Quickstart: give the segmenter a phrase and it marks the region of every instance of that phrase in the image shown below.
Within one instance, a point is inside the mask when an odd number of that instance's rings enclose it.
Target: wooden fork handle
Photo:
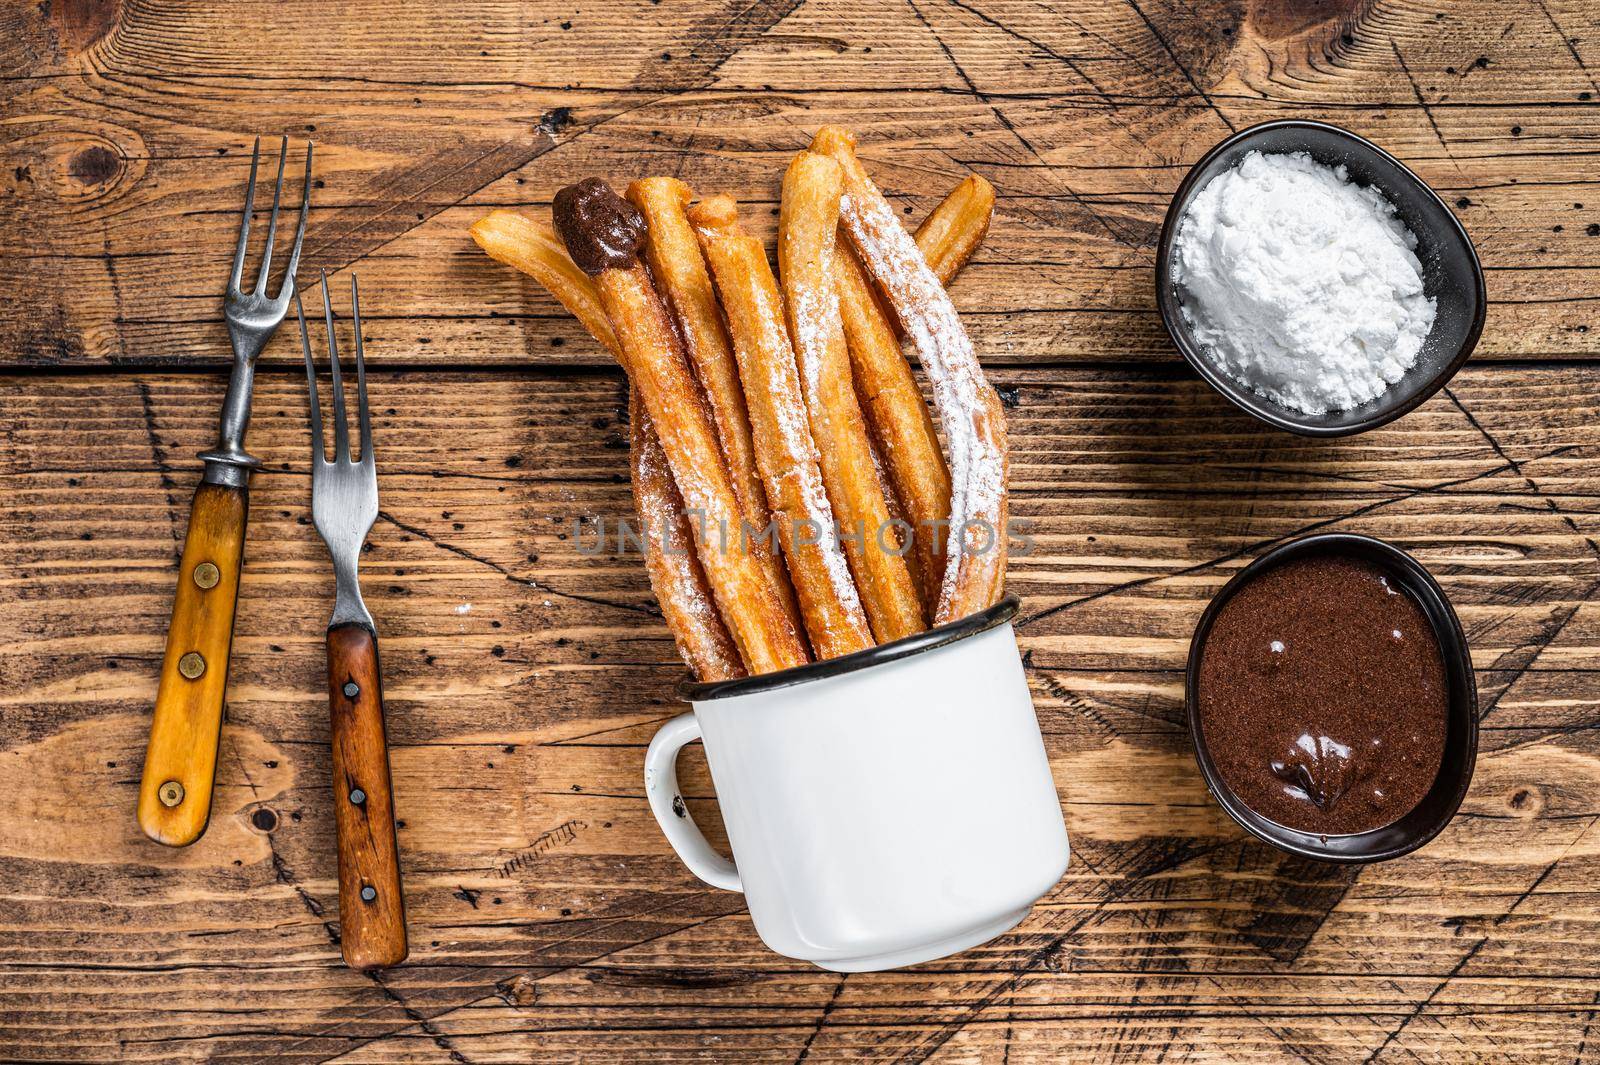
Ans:
[[[364,970],[396,965],[408,954],[385,729],[377,641],[373,631],[359,622],[334,625],[327,633],[328,670],[342,954],[348,966]]]
[[[142,775],[137,814],[141,828],[153,840],[173,847],[191,844],[205,831],[210,813],[249,503],[246,488],[202,483],[193,500]]]

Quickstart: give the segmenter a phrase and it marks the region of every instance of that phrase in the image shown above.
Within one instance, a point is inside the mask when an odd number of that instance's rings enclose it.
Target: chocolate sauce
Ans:
[[[1363,832],[1390,824],[1412,810],[1431,788],[1441,764],[1446,736],[1447,685],[1439,642],[1422,607],[1383,568],[1363,560],[1322,556],[1293,560],[1269,570],[1239,589],[1219,610],[1202,648],[1198,685],[1198,710],[1204,743],[1220,777],[1247,807],[1286,827],[1326,835]]]
[[[553,202],[554,223],[573,261],[590,276],[597,276],[607,269],[625,269],[633,265],[645,239],[646,229],[644,219],[636,208],[618,195],[601,178],[588,178],[558,191]]]

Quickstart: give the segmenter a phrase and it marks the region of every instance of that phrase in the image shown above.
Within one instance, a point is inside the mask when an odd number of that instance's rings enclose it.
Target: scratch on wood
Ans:
[[[1263,539],[1205,561],[1172,571],[1129,580],[1044,609],[1017,621],[1015,627],[1021,629],[1057,614],[1114,594],[1170,579],[1193,575],[1265,550],[1279,543],[1370,514],[1376,511],[1422,495],[1468,484],[1506,472],[1511,467],[1508,463],[1478,473],[1408,490],[1395,496],[1363,505],[1344,514],[1310,523],[1282,535]],[[1567,449],[1560,448],[1541,456],[1546,457]]]
[[[686,35],[644,65],[633,79],[633,88],[674,92],[701,88],[710,84],[721,67],[746,47],[760,38],[800,6],[802,0],[734,0],[717,13],[697,20]]]
[[[485,148],[480,141],[438,154],[423,154],[421,162],[402,165],[375,177],[373,191],[361,203],[337,209],[318,221],[305,247],[305,260],[332,270],[347,268],[403,237],[439,213],[460,204],[484,188],[553,149],[557,143],[540,122],[530,142],[495,143]],[[427,195],[443,188],[447,199],[439,202]],[[374,211],[369,202],[379,202],[385,205]]]
[[[1564,630],[1583,604],[1600,592],[1600,577],[1596,577],[1569,607],[1555,609],[1540,625],[1531,638],[1496,658],[1490,670],[1511,670],[1512,674],[1479,712],[1480,723],[1487,719],[1528,672],[1545,650]],[[1563,509],[1509,453],[1500,442],[1460,399],[1450,387],[1442,391],[1472,428],[1482,437],[1494,454],[1507,464],[1523,481],[1529,493],[1541,502],[1549,512],[1559,517],[1569,530],[1583,541],[1596,560],[1600,562],[1600,547],[1579,529],[1573,517]]]
[[[1280,963],[1294,963],[1344,898],[1359,876],[1361,867],[1331,865],[1291,856],[1284,856],[1271,871],[1269,892],[1256,900],[1257,914],[1242,931],[1243,937]]]
[[[1573,516],[1561,507],[1516,460],[1512,458],[1500,442],[1479,420],[1450,388],[1446,387],[1443,391],[1447,397],[1468,422],[1471,427],[1480,434],[1497,456],[1507,463],[1525,482],[1530,492],[1541,500],[1549,511],[1560,516],[1570,531],[1582,538],[1595,558],[1600,562],[1600,546],[1580,530]],[[1593,594],[1592,590],[1585,598]]]
[[[1048,963],[1072,935],[1101,917],[1108,907],[1128,894],[1144,879],[1175,868],[1227,845],[1227,841],[1196,847],[1186,840],[1168,839],[1161,842],[1167,847],[1165,855],[1151,850],[1149,859],[1143,858],[1143,852],[1132,854],[1112,872],[1125,872],[1127,880],[1107,887],[1105,896],[1064,930],[1052,934],[1044,945],[1024,957],[1013,972],[966,1009],[963,1016],[940,1026],[926,1045],[906,1054],[901,1060],[909,1065],[921,1065],[1001,997],[1015,988],[1038,968]],[[1085,861],[1080,852],[1078,861]]]
[[[573,592],[558,590],[548,585],[514,573],[500,563],[443,540],[437,538],[421,527],[402,522],[386,511],[379,510],[378,517],[400,529],[454,555],[487,567],[514,583],[539,590],[547,594],[593,605],[649,616],[659,616],[658,612],[646,606],[617,602]]]
[[[794,1065],[801,1065],[809,1058],[813,1044],[825,1027],[844,989],[848,973],[840,973],[830,996],[824,1005],[816,1025],[808,1034],[795,1060]]]
[[[135,386],[140,398],[142,418],[147,441],[155,468],[166,499],[170,532],[173,543],[173,561],[176,565],[181,559],[183,536],[180,532],[180,522],[175,494],[175,483],[155,426],[154,411],[148,384],[143,381],[136,381]]]
[[[1042,41],[1022,33],[963,0],[949,0],[951,5],[974,16],[982,22],[999,30],[1006,35],[1037,50],[1040,54],[1064,65],[1108,105],[1115,109],[1117,105],[1113,97],[1087,73],[1075,57],[1059,52]]]
[[[571,819],[541,834],[511,857],[495,867],[494,874],[502,879],[526,868],[540,856],[555,848],[569,844],[575,839],[577,832],[587,827],[587,823],[577,819]]]
[[[1115,242],[1138,249],[1144,245],[1130,239],[1110,224],[1108,220],[1051,169],[1033,144],[1010,119],[993,99],[977,86],[938,31],[922,11],[915,0],[906,0],[909,8],[928,32],[971,94],[988,108],[993,116],[1020,146],[1024,148],[1055,184],[1065,192],[1074,203],[1100,225]]]
[[[1444,990],[1477,955],[1493,936],[1493,929],[1499,928],[1513,915],[1520,905],[1536,891],[1595,825],[1600,822],[1600,814],[1591,817],[1588,823],[1558,857],[1549,863],[1528,887],[1492,922],[1491,930],[1479,939],[1435,986],[1424,999],[1416,1003],[1395,1028],[1389,1032],[1381,1043],[1363,1059],[1362,1065],[1371,1065]]]
[[[1398,46],[1397,41],[1391,40],[1391,49],[1414,94],[1416,101],[1422,110],[1442,149],[1459,170],[1459,165],[1419,85]]]
[[[1204,101],[1231,133],[1238,132],[1237,127],[1220,108],[1216,102],[1200,84],[1186,64],[1181,59],[1167,38],[1145,13],[1135,0],[1125,0],[1155,38],[1193,89]]]
[[[1535,0],[1539,7],[1578,68],[1583,74],[1596,94],[1600,96],[1600,83],[1597,83],[1592,72],[1587,66],[1577,49],[1575,39],[1566,32],[1550,10],[1546,0]]]

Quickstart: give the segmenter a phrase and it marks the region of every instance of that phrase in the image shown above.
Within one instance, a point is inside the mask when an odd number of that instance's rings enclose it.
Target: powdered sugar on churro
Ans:
[[[837,531],[820,472],[820,458],[811,432],[803,398],[797,390],[798,381],[788,378],[779,366],[773,365],[766,386],[768,393],[781,399],[775,406],[783,453],[804,457],[790,473],[798,487],[805,513],[776,516],[795,524],[798,536],[802,522],[815,531],[818,550],[825,564],[829,581],[835,596],[851,613],[861,612],[862,607]],[[767,350],[791,350],[790,340],[778,315],[762,315],[763,343]],[[807,367],[808,360],[802,356],[796,359],[802,373],[821,374],[818,366]],[[817,379],[808,376],[808,388]]]
[[[804,382],[805,395],[815,395],[821,390],[824,365],[823,355],[827,352],[827,323],[839,321],[837,292],[829,286],[814,288],[808,286],[796,296],[791,296],[791,315],[794,332],[794,348],[798,367]]]
[[[864,264],[888,294],[932,384],[940,421],[948,440],[952,484],[951,545],[941,586],[941,604],[948,604],[956,593],[961,568],[972,556],[959,548],[967,523],[987,524],[989,536],[1000,539],[1006,463],[1003,426],[984,433],[978,423],[988,417],[988,384],[951,300],[910,236],[882,198],[853,196],[847,189],[841,201],[841,217]]]
[[[674,631],[679,652],[700,680],[707,681],[744,676],[743,666],[708,593],[708,585],[695,553],[695,545],[664,453],[653,432],[641,431],[635,435],[633,462],[635,498],[647,543],[646,562],[651,584],[670,627],[678,629],[674,607],[688,623],[687,631]],[[647,418],[640,403],[634,403],[632,417]]]

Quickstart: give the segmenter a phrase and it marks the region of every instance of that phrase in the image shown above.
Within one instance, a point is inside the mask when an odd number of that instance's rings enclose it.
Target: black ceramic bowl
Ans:
[[[1483,271],[1470,237],[1444,202],[1416,175],[1381,148],[1350,132],[1320,122],[1285,120],[1256,125],[1227,138],[1211,150],[1191,169],[1173,197],[1160,236],[1157,260],[1158,303],[1165,326],[1184,357],[1216,390],[1239,407],[1269,424],[1301,435],[1330,437],[1358,433],[1386,423],[1418,406],[1449,381],[1475,348],[1484,322],[1486,301]],[[1191,199],[1214,177],[1230,170],[1251,150],[1269,154],[1305,151],[1322,164],[1344,165],[1355,183],[1378,188],[1394,205],[1400,218],[1418,239],[1417,255],[1424,269],[1425,293],[1437,301],[1437,317],[1412,369],[1378,397],[1355,408],[1315,415],[1288,408],[1238,383],[1217,367],[1193,338],[1181,309],[1181,297],[1171,277],[1171,255],[1178,225]]]
[[[1229,581],[1210,603],[1198,625],[1191,644],[1186,677],[1186,705],[1197,761],[1209,791],[1236,822],[1261,840],[1298,856],[1338,863],[1368,863],[1395,858],[1423,846],[1443,829],[1462,803],[1473,774],[1477,744],[1476,690],[1468,645],[1452,607],[1432,576],[1412,556],[1382,541],[1354,534],[1320,534],[1292,541],[1267,552]],[[1389,825],[1361,833],[1323,836],[1282,826],[1247,807],[1219,776],[1206,743],[1198,709],[1200,664],[1207,636],[1220,609],[1237,591],[1269,569],[1293,560],[1322,554],[1361,559],[1377,565],[1413,597],[1428,618],[1440,646],[1448,689],[1445,744],[1440,769],[1432,787],[1413,810]]]

